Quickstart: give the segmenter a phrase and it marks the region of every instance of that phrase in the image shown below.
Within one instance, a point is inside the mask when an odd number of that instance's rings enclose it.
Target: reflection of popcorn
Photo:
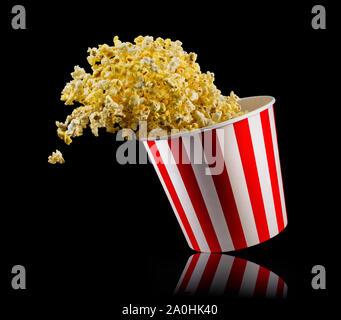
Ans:
[[[48,157],[48,161],[50,164],[54,164],[58,163],[62,164],[66,162],[65,161],[63,158],[62,154],[59,150],[55,150],[57,151],[51,153],[53,154]]]
[[[64,123],[56,121],[58,136],[68,144],[72,143],[72,138],[83,134],[83,130],[88,126],[97,137],[99,128],[105,128],[109,132],[115,132],[121,128],[128,128],[136,131],[140,120],[147,120],[147,135],[154,129],[161,129],[154,132],[184,132],[224,121],[242,114],[238,102],[239,98],[232,92],[229,96],[223,96],[214,84],[214,73],[201,73],[200,68],[196,61],[197,57],[196,53],[188,53],[183,50],[181,42],[168,39],[138,36],[135,40],[135,44],[120,41],[118,37],[114,37],[114,46],[104,45],[88,49],[89,55],[87,59],[93,72],[88,73],[77,65],[71,75],[73,80],[66,84],[60,99],[68,105],[73,105],[75,101],[80,104],[66,119]]]

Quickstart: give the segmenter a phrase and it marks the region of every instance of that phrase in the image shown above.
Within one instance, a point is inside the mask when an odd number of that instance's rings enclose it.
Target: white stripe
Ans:
[[[268,164],[262,127],[260,113],[253,116],[248,119],[251,136],[259,179],[262,195],[270,236],[272,237],[278,234],[278,227],[274,202]]]
[[[285,201],[283,185],[281,170],[279,154],[277,138],[276,131],[274,113],[273,105],[269,110],[269,116],[271,131],[272,138],[274,150],[275,160],[276,164],[276,168],[278,180],[280,194],[282,209],[284,222],[284,226],[288,225],[287,224],[287,217]]]
[[[245,297],[249,297],[253,296],[256,284],[258,274],[260,267],[260,266],[252,262],[248,261],[247,260],[246,268],[245,268],[243,277],[239,293],[239,296]]]
[[[206,175],[207,164],[192,164],[193,170],[202,195],[214,229],[216,235],[222,251],[229,251],[234,249],[232,241],[220,203],[215,187],[214,183],[211,175]],[[191,151],[191,136],[187,136],[182,139],[187,154],[189,158],[193,157],[199,159],[203,152],[200,135],[193,136],[194,143]]]
[[[195,295],[198,286],[202,277],[203,273],[207,263],[210,256],[210,254],[200,254],[199,258],[191,276],[188,284],[184,292],[190,293],[191,295]]]
[[[154,158],[150,149],[147,143],[148,142],[144,142],[145,147],[148,153],[149,158],[154,167],[157,174],[162,185],[170,203],[172,207],[176,217],[179,223],[187,242],[189,246],[189,247],[193,249],[192,245],[186,231],[178,213],[170,195],[162,177],[161,173],[160,173]]]
[[[176,164],[171,164],[171,162],[167,161],[168,158],[173,156],[169,147],[167,140],[160,140],[155,142],[160,153],[161,158],[164,160],[165,166],[174,187],[178,196],[193,232],[199,246],[200,251],[209,252],[210,250],[205,237],[194,209],[181,176],[178,169]],[[175,161],[174,159],[171,161]]]
[[[179,279],[176,287],[174,291],[174,295],[175,294],[178,292],[180,285],[181,285],[186,274],[189,266],[192,260],[194,255],[191,255],[188,259],[184,269]]]
[[[235,258],[231,256],[223,255],[221,255],[220,261],[210,287],[208,294],[211,295],[223,295],[225,291],[230,272]]]
[[[224,146],[223,154],[234,197],[238,211],[246,241],[248,246],[254,245],[259,243],[258,235],[255,222],[248,191],[238,147],[234,130],[233,125],[229,125],[221,129],[217,129],[217,134],[220,144]],[[220,142],[223,140],[224,138],[224,142]]]
[[[268,282],[268,284],[266,292],[266,297],[268,298],[272,298],[276,297],[278,282],[279,278],[275,273],[271,272],[270,271]]]

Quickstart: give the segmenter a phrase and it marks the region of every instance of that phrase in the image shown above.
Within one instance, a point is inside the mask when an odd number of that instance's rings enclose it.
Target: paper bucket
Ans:
[[[274,98],[269,96],[258,96],[241,99],[242,110],[249,111],[244,115],[218,124],[193,131],[156,139],[147,139],[143,142],[170,202],[185,237],[190,248],[200,252],[225,252],[244,248],[258,244],[275,236],[283,230],[287,224],[287,220],[273,108]]]

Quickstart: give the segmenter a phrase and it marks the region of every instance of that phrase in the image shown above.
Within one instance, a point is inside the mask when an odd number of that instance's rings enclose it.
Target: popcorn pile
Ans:
[[[89,125],[93,134],[98,137],[98,128],[106,128],[107,132],[114,133],[122,128],[135,130],[138,137],[139,121],[146,121],[148,137],[160,136],[162,131],[168,135],[192,130],[228,120],[243,113],[238,102],[239,98],[232,92],[229,96],[223,96],[214,84],[214,74],[210,72],[201,73],[198,63],[196,63],[197,55],[183,50],[181,42],[167,39],[139,36],[134,40],[135,44],[120,41],[116,35],[114,39],[114,47],[104,44],[88,50],[89,55],[87,59],[92,68],[92,73],[88,73],[77,65],[71,75],[73,80],[67,84],[62,92],[61,99],[67,105],[73,105],[75,101],[80,104],[66,119],[64,123],[56,121],[58,136],[68,145],[72,142],[72,138],[81,136],[85,128]]]

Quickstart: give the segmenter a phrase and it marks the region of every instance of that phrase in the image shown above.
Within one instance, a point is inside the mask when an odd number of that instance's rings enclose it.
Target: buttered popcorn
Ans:
[[[53,154],[48,157],[48,161],[50,164],[54,164],[58,163],[62,164],[66,162],[65,161],[63,157],[61,152],[58,150],[56,150],[56,151],[52,153]]]
[[[181,42],[168,39],[138,36],[133,43],[121,42],[116,35],[114,39],[114,47],[104,44],[88,50],[89,55],[87,59],[92,69],[92,73],[87,73],[83,68],[76,66],[71,74],[73,80],[66,84],[60,99],[67,105],[72,105],[76,102],[80,104],[67,118],[65,122],[56,122],[58,136],[67,144],[72,143],[72,138],[81,136],[85,128],[89,125],[93,134],[98,137],[98,128],[105,128],[109,132],[113,133],[122,128],[131,129],[138,132],[139,121],[147,121],[148,136],[158,135],[161,129],[168,134],[192,130],[228,120],[243,113],[238,102],[239,98],[232,92],[227,96],[223,96],[214,84],[214,74],[210,72],[202,73],[199,66],[196,62],[197,55],[183,50]]]

